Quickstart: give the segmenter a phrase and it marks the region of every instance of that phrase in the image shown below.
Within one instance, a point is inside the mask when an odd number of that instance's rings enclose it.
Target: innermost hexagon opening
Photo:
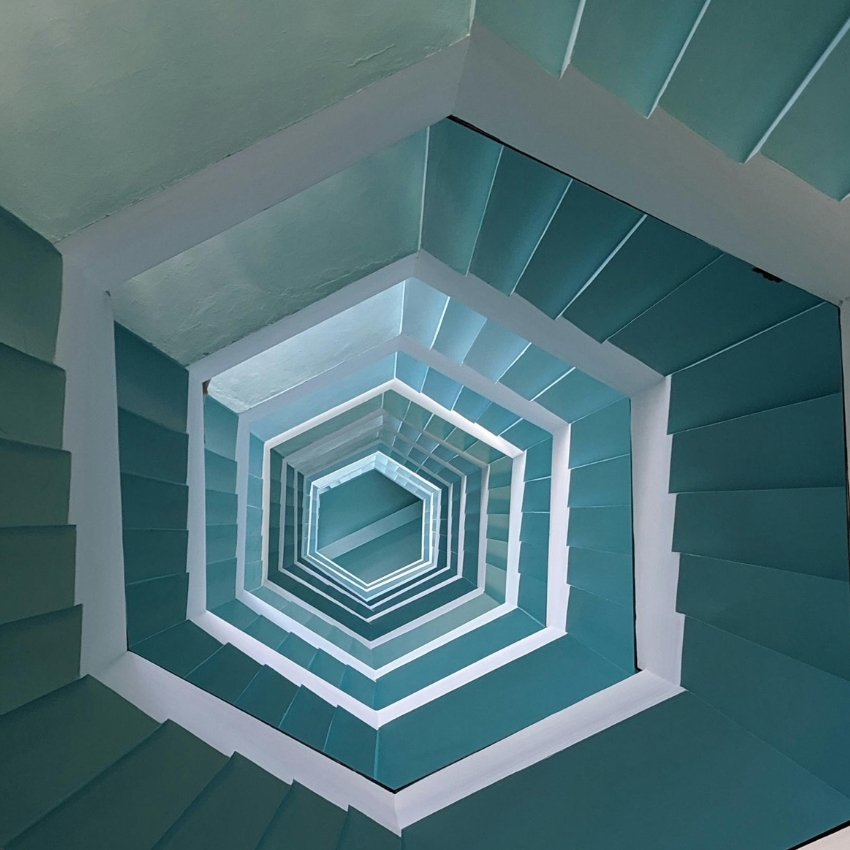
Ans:
[[[317,566],[342,581],[364,598],[385,592],[420,575],[435,564],[436,531],[439,514],[439,490],[379,451],[315,481],[310,486],[306,556]]]

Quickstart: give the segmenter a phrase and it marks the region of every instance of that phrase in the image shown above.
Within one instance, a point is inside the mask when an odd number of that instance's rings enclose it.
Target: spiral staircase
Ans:
[[[406,68],[352,61],[318,121],[353,121],[370,88],[405,75],[412,94],[434,85],[433,57],[467,50],[448,106],[439,98],[411,119],[385,91],[385,122],[361,141],[326,148],[326,124],[298,142],[315,104],[285,134],[289,192],[271,204],[262,189],[270,164],[258,154],[257,180],[225,226],[208,207],[209,171],[176,183],[123,209],[106,195],[38,214],[36,194],[0,187],[0,353],[0,847],[21,848],[306,848],[753,848],[838,847],[850,818],[850,605],[844,387],[836,252],[821,278],[800,289],[759,258],[767,243],[737,252],[720,224],[680,228],[640,179],[618,191],[578,155],[575,173],[546,151],[559,140],[539,103],[519,104],[539,117],[541,145],[522,146],[474,124],[483,68],[556,100],[580,73],[620,98],[622,117],[671,115],[747,168],[774,159],[817,219],[847,194],[846,109],[839,103],[850,5],[830,1],[802,19],[795,3],[657,3],[649,10],[618,0],[523,4],[478,0],[474,19],[452,2],[433,4],[423,47],[390,16],[385,31],[410,49]],[[222,198],[234,192],[246,150],[222,171]],[[194,191],[198,224],[181,224]],[[742,51],[758,17],[763,39]],[[243,48],[244,29],[219,37]]]

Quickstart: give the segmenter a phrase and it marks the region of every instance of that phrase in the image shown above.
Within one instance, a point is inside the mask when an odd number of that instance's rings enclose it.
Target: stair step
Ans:
[[[697,620],[686,617],[682,669],[682,686],[847,797],[850,792],[850,777],[846,767],[850,760],[850,736],[846,719],[850,714],[850,682]]]
[[[299,687],[291,682],[267,666],[263,666],[234,703],[238,707],[261,720],[278,728]]]
[[[234,599],[213,610],[213,613],[233,625],[242,630],[247,628],[258,619],[259,615],[239,600]]]
[[[635,649],[634,610],[632,606],[623,606],[576,587],[572,587],[570,591],[567,616],[567,629],[569,634],[620,668],[630,673],[635,671]]]
[[[850,679],[850,586],[848,582],[757,566],[683,554],[680,559],[677,610],[689,616],[844,678]]]
[[[43,850],[48,847],[61,847],[65,850],[113,850],[119,846],[123,850],[150,850],[226,763],[224,756],[169,720],[136,748],[7,845],[10,850]]]
[[[631,555],[570,546],[568,554],[568,564],[567,583],[572,587],[576,587],[625,607],[632,608],[634,603],[634,587],[633,560]]]
[[[128,645],[132,647],[136,644],[185,620],[186,616],[189,577],[187,572],[183,574],[152,579],[128,585],[125,589],[126,600]]]
[[[77,678],[79,671],[82,605],[17,621],[0,626],[0,715],[65,685]]]
[[[324,752],[331,757],[366,776],[374,777],[375,769],[377,738],[377,730],[343,708],[338,706],[335,710],[324,746]]]
[[[184,621],[173,627],[133,646],[132,651],[151,662],[176,675],[184,677],[210,657],[222,645],[212,636],[190,621]]]
[[[531,512],[533,513],[548,512],[550,508],[551,492],[551,478],[547,477],[526,482],[523,491],[522,509],[523,513]],[[510,508],[510,492],[501,494],[501,499],[494,505],[492,499],[488,504],[488,513],[494,508],[507,512]]]
[[[841,393],[745,416],[716,424],[677,433],[673,437],[670,479],[670,492],[713,490],[843,486],[845,477],[844,412]]]
[[[479,332],[463,363],[490,380],[497,381],[528,347],[528,342],[495,322],[488,320]],[[475,422],[491,405],[490,400],[476,397],[474,401],[475,414],[472,418]],[[460,405],[466,406],[462,390],[455,404],[455,410]],[[471,454],[476,443],[468,448],[467,452]],[[496,460],[497,455],[491,459]]]
[[[245,632],[271,648],[277,650],[288,635],[289,633],[266,618],[262,616],[256,620],[251,625],[244,629]]]
[[[206,563],[206,607],[213,610],[227,603],[235,598],[236,585],[237,561],[235,557],[212,563]]]
[[[789,284],[768,281],[752,269],[751,265],[729,255],[724,255],[691,278],[610,338],[610,342],[665,375],[678,371],[821,303],[818,298]]]
[[[124,529],[123,534],[124,568],[125,581],[128,585],[133,582],[185,573],[187,564],[188,531],[184,529]]]
[[[570,441],[569,466],[573,468],[604,460],[629,454],[631,449],[630,399],[624,398],[572,423],[570,431]]]
[[[174,431],[185,432],[188,391],[188,373],[186,369],[122,326],[115,323],[115,349],[118,407],[146,418]]]
[[[0,397],[5,400],[0,410],[0,435],[7,440],[17,440],[46,447],[61,448],[62,443],[64,416],[65,374],[62,369],[6,345],[0,344]]]
[[[279,728],[296,739],[317,750],[323,750],[334,713],[334,706],[322,699],[307,688],[301,686],[288,708]]]
[[[836,306],[825,303],[673,375],[672,379],[668,432],[673,433],[840,392],[842,387],[841,355],[838,313]]]
[[[0,439],[0,527],[62,525],[67,523],[71,472],[71,456],[69,452]]]
[[[36,821],[155,731],[157,723],[91,677],[77,680],[7,714],[0,721],[0,752],[4,753],[0,766],[0,844],[6,846],[11,839]]]
[[[600,343],[608,339],[718,257],[720,252],[706,243],[656,219],[647,217],[583,292],[572,302],[563,316]]]
[[[0,625],[73,606],[74,600],[76,537],[74,526],[39,526],[0,529]]]
[[[336,850],[400,850],[402,843],[402,838],[369,818],[357,809],[349,808],[338,845]]]
[[[464,275],[468,271],[498,163],[501,147],[497,142],[449,120],[444,120],[432,126],[429,131],[427,174],[423,211],[422,236],[422,247],[450,267]]]
[[[434,350],[457,362],[464,360],[486,321],[485,317],[474,311],[455,299],[449,299],[432,346]],[[452,382],[446,384],[446,407],[451,409],[458,397],[462,385]],[[408,407],[397,403],[398,410],[392,422],[393,430],[403,422],[408,413]],[[446,423],[442,423],[441,437],[445,439],[456,430]],[[469,253],[457,258],[458,263],[467,266],[471,255],[471,247]],[[453,252],[456,245],[446,250]],[[425,344],[431,344],[429,339]],[[435,427],[438,421],[434,419]],[[475,234],[470,236],[474,240]],[[393,435],[389,438],[394,441]]]
[[[339,808],[298,783],[294,781],[290,790],[271,822],[265,834],[257,846],[256,850],[279,850],[286,847],[299,848],[308,848],[312,850],[335,850],[346,815],[345,810]]]
[[[509,148],[504,148],[498,165],[470,267],[470,273],[486,281],[502,292],[511,294],[557,208],[570,181],[568,177],[532,159]]]
[[[187,524],[188,486],[135,475],[122,473],[121,480],[122,516],[124,529],[185,529]]]
[[[204,399],[204,447],[218,454],[235,460],[236,444],[238,425],[238,415],[208,394]]]
[[[260,664],[230,644],[224,644],[217,652],[196,668],[186,677],[187,681],[220,698],[231,703],[236,701],[260,670]]]
[[[186,484],[188,455],[188,437],[186,433],[168,428],[135,413],[118,409],[118,428],[121,472],[139,475],[180,484]]]
[[[319,648],[309,666],[310,671],[332,685],[339,686],[346,671],[346,665],[325,651]]]
[[[620,242],[641,219],[640,212],[612,197],[573,180],[517,285],[515,292],[552,319],[560,317],[582,288],[602,266]]]
[[[205,497],[206,525],[211,526],[222,526],[235,525],[237,521],[237,497],[235,493],[226,493],[213,490],[205,490]]]
[[[155,850],[249,850],[254,850],[290,787],[236,752],[227,763],[179,819],[155,846]]]
[[[625,455],[620,457],[599,461],[582,466],[572,468],[570,473],[568,507],[589,507],[630,505],[632,501],[631,456]]]
[[[583,418],[600,409],[608,406],[621,398],[620,393],[603,383],[578,370],[574,369],[536,398],[537,402],[568,423]]]
[[[228,525],[208,525],[205,530],[207,563],[215,563],[236,557],[237,537],[237,528],[236,524]]]
[[[848,577],[848,556],[845,487],[827,488],[681,493],[677,496],[673,543],[673,551],[782,569],[846,581]]]
[[[570,510],[567,540],[569,546],[631,555],[632,549],[632,515],[631,506],[608,506],[606,507],[577,507]]]
[[[542,625],[546,624],[548,590],[547,583],[527,574],[520,577],[517,603],[519,608]]]
[[[236,461],[218,454],[209,450],[205,450],[205,489],[229,493],[235,492],[237,467]]]

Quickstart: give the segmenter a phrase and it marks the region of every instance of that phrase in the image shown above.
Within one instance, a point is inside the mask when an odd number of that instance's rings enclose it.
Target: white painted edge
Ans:
[[[568,497],[571,472],[569,462],[571,427],[568,427],[553,435],[550,507],[550,530],[549,539],[547,599],[547,624],[552,627],[566,629],[566,622],[569,600],[567,535],[569,519]]]
[[[57,365],[64,369],[66,381],[62,447],[71,452],[71,479],[68,523],[76,527],[75,603],[83,605],[80,673],[84,675],[119,657],[127,648],[123,558],[123,549],[113,313],[110,296],[91,287],[82,271],[67,263],[63,267],[62,303],[55,359]]]
[[[673,438],[667,432],[671,380],[667,379],[631,398],[632,471],[636,637],[638,667],[650,671],[676,685],[680,683],[685,618],[675,610],[679,570],[679,556],[672,549],[676,496],[669,491],[672,444]]]
[[[56,246],[66,260],[86,271],[90,284],[108,290],[265,210],[449,115],[455,100],[469,43],[468,37],[396,73],[374,83],[303,120],[164,189],[59,241]]]
[[[845,828],[831,834],[815,840],[804,845],[807,850],[850,850],[850,827]]]
[[[206,607],[206,512],[204,414],[204,399],[202,381],[189,368],[189,379],[187,409],[188,452],[187,473],[188,495],[187,518],[188,537],[187,552],[187,571],[189,575],[187,606],[187,618],[203,612]]]

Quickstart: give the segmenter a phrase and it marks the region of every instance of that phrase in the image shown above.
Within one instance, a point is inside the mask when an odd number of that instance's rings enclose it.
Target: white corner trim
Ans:
[[[672,549],[676,496],[669,492],[671,458],[673,437],[667,433],[670,390],[670,378],[631,398],[632,472],[636,637],[638,667],[648,670],[676,685],[680,683],[684,628],[684,616],[675,611],[679,569],[679,557]]]
[[[204,398],[201,380],[189,369],[187,412],[188,454],[187,474],[188,494],[187,521],[188,534],[187,555],[187,570],[189,577],[187,607],[187,617],[191,618],[206,609],[206,518],[204,415]]]
[[[56,246],[66,259],[88,272],[90,284],[108,290],[269,208],[382,149],[448,116],[455,101],[469,42],[466,37],[411,66],[366,87],[307,118],[172,185],[162,191],[97,222],[59,241]]]
[[[493,784],[680,693],[682,689],[646,671],[636,674],[494,744],[404,788],[395,795],[399,826],[403,829]]]

